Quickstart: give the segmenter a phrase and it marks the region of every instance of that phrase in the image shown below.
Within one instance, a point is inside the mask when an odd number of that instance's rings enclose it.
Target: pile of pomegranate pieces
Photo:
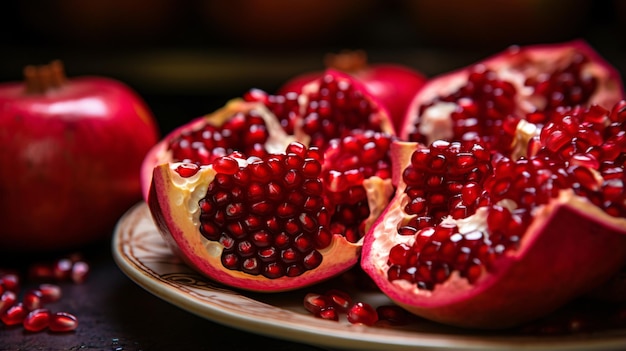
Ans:
[[[460,327],[490,329],[514,327],[534,321],[583,296],[625,296],[623,284],[609,283],[626,264],[626,103],[620,74],[583,41],[512,48],[469,66],[425,81],[419,72],[399,74],[378,74],[379,85],[415,89],[411,99],[373,90],[366,78],[331,69],[289,82],[276,95],[254,89],[218,110],[175,129],[153,148],[145,158],[141,172],[144,195],[161,235],[186,263],[209,278],[234,288],[263,292],[289,291],[313,285],[357,267],[362,269],[383,293],[408,312],[431,320]],[[351,300],[337,291],[307,295],[303,305],[316,317],[339,321],[344,313],[349,322],[375,326],[381,320],[402,320],[393,313]]]

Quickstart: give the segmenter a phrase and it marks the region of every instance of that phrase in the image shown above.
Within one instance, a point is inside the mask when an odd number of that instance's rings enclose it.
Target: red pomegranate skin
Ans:
[[[102,239],[109,235],[117,219],[131,206],[141,198],[139,175],[140,165],[146,152],[158,139],[158,128],[151,111],[137,93],[121,82],[103,77],[77,77],[67,80],[63,86],[40,93],[25,93],[25,83],[11,82],[0,85],[0,214],[1,219],[0,240],[0,251],[48,251],[72,248]]]

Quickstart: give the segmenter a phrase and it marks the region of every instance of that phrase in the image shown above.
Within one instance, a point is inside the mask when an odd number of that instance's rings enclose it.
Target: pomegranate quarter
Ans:
[[[407,141],[392,144],[396,196],[365,237],[361,265],[382,291],[397,303],[413,313],[442,323],[471,328],[507,328],[541,317],[601,285],[624,266],[626,259],[626,203],[624,163],[626,159],[626,107],[619,75],[584,43],[577,42],[560,45],[515,48],[464,69],[432,79],[416,96],[407,115],[402,135]]]

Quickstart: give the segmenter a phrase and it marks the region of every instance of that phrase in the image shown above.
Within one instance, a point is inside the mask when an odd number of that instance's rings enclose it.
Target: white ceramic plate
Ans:
[[[617,350],[626,348],[626,330],[617,330],[579,335],[555,336],[550,337],[493,333],[474,333],[464,330],[450,328],[422,320],[407,326],[399,327],[369,327],[351,324],[344,319],[337,322],[323,320],[313,317],[301,306],[305,292],[323,291],[334,284],[345,284],[344,280],[289,293],[269,294],[258,294],[235,291],[208,280],[191,270],[173,254],[156,229],[146,204],[141,203],[128,211],[120,220],[114,234],[112,248],[115,261],[122,271],[140,286],[162,299],[194,314],[225,325],[251,332],[298,342],[334,348],[369,350],[532,350]],[[348,290],[355,299],[377,305],[389,302],[381,293],[363,293],[344,285],[341,289]]]

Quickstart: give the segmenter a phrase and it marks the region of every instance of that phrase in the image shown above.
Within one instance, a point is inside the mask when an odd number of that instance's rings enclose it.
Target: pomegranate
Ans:
[[[158,139],[156,124],[149,109],[135,92],[120,82],[101,77],[80,77],[66,80],[61,62],[56,61],[48,65],[38,67],[30,66],[25,69],[25,83],[5,83],[0,86],[0,144],[3,148],[0,158],[0,203],[3,226],[0,244],[1,250],[35,251],[67,249],[89,243],[107,236],[122,213],[142,198],[138,174],[141,163],[147,151]]]
[[[177,129],[152,149],[144,161],[142,178],[152,214],[163,236],[183,259],[206,276],[233,287],[257,291],[284,291],[312,284],[334,276],[354,266],[358,261],[361,238],[385,207],[392,194],[389,148],[394,138],[387,113],[359,83],[346,74],[330,70],[317,80],[305,86],[300,94],[272,95],[253,89],[241,99],[232,100],[223,108]]]
[[[324,64],[326,68],[330,68],[345,72],[353,76],[364,84],[366,88],[388,109],[393,125],[397,131],[401,128],[409,103],[417,92],[426,82],[425,75],[413,68],[395,63],[368,63],[367,53],[363,50],[346,50],[339,53],[330,53],[324,56]],[[284,84],[279,90],[279,94],[284,95],[290,92],[301,92],[303,86],[319,78],[324,72],[308,72],[295,77]]]
[[[561,45],[518,48],[488,59],[471,67],[430,81],[414,98],[402,135],[411,141],[392,143],[393,181],[397,186],[394,198],[364,238],[361,265],[382,291],[401,306],[420,316],[451,325],[473,328],[507,328],[536,319],[597,288],[618,272],[626,261],[626,217],[624,182],[624,156],[626,152],[626,105],[619,76],[586,45],[576,42]]]

